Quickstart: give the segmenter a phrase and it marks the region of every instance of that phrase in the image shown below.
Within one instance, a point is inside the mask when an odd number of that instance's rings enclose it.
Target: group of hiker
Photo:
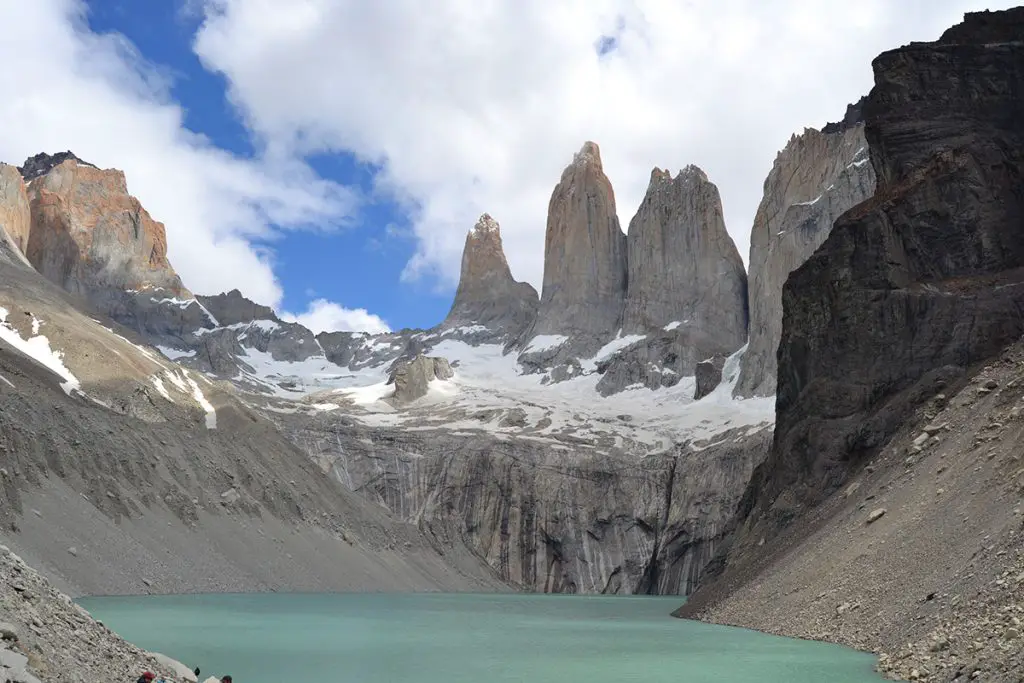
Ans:
[[[170,683],[163,678],[157,679],[155,675],[151,671],[146,671],[137,679],[136,683]],[[204,683],[232,683],[232,677],[229,675],[225,675],[219,679],[219,680],[213,677],[208,678]],[[193,672],[195,675],[197,681],[201,671],[197,667]]]

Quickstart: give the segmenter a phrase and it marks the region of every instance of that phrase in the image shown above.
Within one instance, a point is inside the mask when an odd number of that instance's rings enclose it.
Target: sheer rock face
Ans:
[[[744,344],[747,333],[747,281],[742,259],[726,229],[718,189],[698,167],[688,166],[674,178],[666,171],[653,169],[647,193],[629,227],[628,238],[628,287],[623,316],[623,332],[644,334],[673,324],[702,331],[710,347],[696,350],[701,359],[716,353],[730,354]]]
[[[536,318],[539,300],[536,290],[527,283],[514,281],[504,252],[499,224],[489,214],[483,214],[472,230],[467,235],[462,260],[460,280],[453,304],[442,326],[447,329],[480,325],[511,338],[517,338]]]
[[[874,61],[875,85],[865,106],[866,132],[878,185],[875,196],[843,214],[822,246],[785,284],[783,330],[780,343],[776,430],[771,455],[751,479],[737,523],[741,532],[728,561],[738,571],[757,554],[756,543],[842,485],[849,473],[871,459],[922,402],[961,378],[971,365],[993,357],[1024,334],[1024,191],[1024,43],[1024,8],[994,13],[972,13],[935,43],[915,43],[880,55]]]
[[[171,297],[190,296],[167,259],[167,245],[164,225],[153,220],[136,198],[128,194],[124,173],[116,170],[101,170],[68,158],[34,179],[29,189],[32,224],[26,255],[39,272],[68,291],[85,296],[100,305],[107,290],[163,290]]]
[[[828,125],[821,131],[809,129],[792,138],[777,158],[764,184],[764,195],[757,211],[751,235],[749,288],[750,308],[749,346],[742,360],[740,377],[734,392],[737,397],[770,396],[775,395],[777,368],[776,354],[782,330],[782,288],[791,272],[804,263],[827,238],[836,219],[847,210],[871,196],[875,187],[875,175],[869,160],[863,122],[857,118],[863,106],[859,103],[850,106],[843,122]]]
[[[564,335],[572,339],[581,339],[583,346],[590,346],[618,329],[625,297],[627,274],[626,237],[621,231],[611,184],[604,173],[598,145],[588,141],[565,170],[550,199],[545,245],[543,286],[538,317],[532,333],[536,335]]]
[[[14,245],[24,254],[27,248],[30,231],[31,210],[24,182],[17,168],[9,165],[0,163],[0,228],[3,228]]]

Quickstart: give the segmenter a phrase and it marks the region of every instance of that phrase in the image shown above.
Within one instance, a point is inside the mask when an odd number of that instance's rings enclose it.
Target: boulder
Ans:
[[[714,357],[706,359],[697,364],[695,368],[695,373],[696,385],[695,389],[694,400],[700,400],[712,392],[722,382],[722,374],[726,358],[725,356],[714,356]]]
[[[439,357],[430,357],[419,355],[409,361],[399,363],[393,370],[387,383],[396,386],[391,398],[398,403],[407,403],[423,397],[428,393],[430,383],[434,380],[447,380],[455,375],[447,359]]]

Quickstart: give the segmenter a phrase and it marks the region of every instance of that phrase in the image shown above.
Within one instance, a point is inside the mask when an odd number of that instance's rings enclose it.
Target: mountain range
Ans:
[[[960,675],[971,654],[955,641],[982,628],[960,618],[962,594],[991,597],[993,633],[1013,641],[1015,601],[1000,603],[1017,557],[1019,462],[1021,303],[1024,119],[1024,10],[971,14],[936,41],[893,49],[874,60],[875,88],[836,122],[792,136],[774,161],[752,228],[749,274],[725,226],[719,190],[701,169],[652,170],[645,198],[623,232],[598,145],[587,140],[555,181],[549,204],[541,291],[515,280],[503,251],[500,222],[486,213],[467,232],[458,287],[448,316],[432,329],[371,334],[339,331],[316,334],[233,291],[205,296],[190,292],[169,262],[166,230],[130,194],[126,177],[65,152],[0,167],[0,517],[6,543],[69,594],[263,590],[498,590],[691,595],[681,614],[896,653],[882,668],[903,676]],[[1002,640],[986,647],[994,679],[1015,665]]]

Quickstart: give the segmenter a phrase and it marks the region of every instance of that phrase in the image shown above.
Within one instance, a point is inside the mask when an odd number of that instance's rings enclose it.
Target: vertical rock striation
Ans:
[[[516,281],[512,276],[503,248],[499,224],[485,212],[467,235],[462,259],[460,280],[452,306],[441,328],[449,329],[465,326],[481,325],[516,339],[536,318],[539,300],[536,290],[528,283]]]
[[[533,332],[537,335],[563,335],[571,338],[583,338],[585,343],[604,337],[618,328],[625,298],[627,275],[626,238],[619,225],[612,185],[604,174],[598,145],[588,141],[565,170],[550,199],[545,244],[543,285],[538,316]]]
[[[848,209],[870,197],[875,187],[874,171],[869,160],[862,116],[863,101],[849,107],[844,121],[826,125],[822,130],[808,129],[798,136],[794,136],[778,156],[764,184],[764,196],[758,208],[751,234],[749,287],[750,313],[749,345],[741,362],[741,373],[734,392],[737,397],[772,396],[776,391],[777,350],[782,330],[782,288],[790,273],[806,261],[827,238],[836,219]]]

